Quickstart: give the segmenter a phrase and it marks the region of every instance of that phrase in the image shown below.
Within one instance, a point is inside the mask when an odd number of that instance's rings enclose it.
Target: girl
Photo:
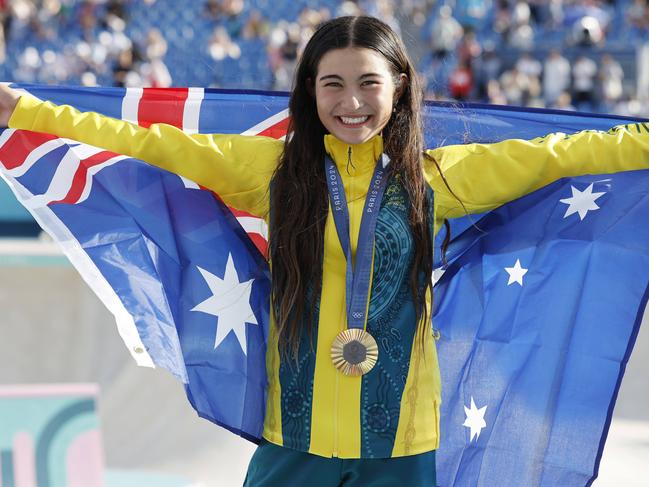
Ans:
[[[173,127],[157,123],[147,129],[92,113],[80,113],[72,108],[34,100],[3,88],[0,94],[0,122],[11,127],[52,133],[132,156],[181,175],[217,192],[228,205],[265,218],[270,227],[270,259],[272,263],[272,321],[267,352],[268,396],[262,442],[250,462],[246,486],[435,486],[435,451],[439,444],[440,377],[431,322],[432,237],[445,219],[488,210],[542,187],[560,177],[638,169],[649,160],[649,132],[636,125],[615,128],[608,133],[584,132],[570,136],[555,134],[530,141],[512,140],[489,145],[473,144],[424,150],[420,113],[422,97],[417,75],[398,36],[383,22],[370,17],[343,17],[322,24],[307,45],[299,63],[289,105],[292,135],[282,142],[267,138],[209,134],[187,135]]]

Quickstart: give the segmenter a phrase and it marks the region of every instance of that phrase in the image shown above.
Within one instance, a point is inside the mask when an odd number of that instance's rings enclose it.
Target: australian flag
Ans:
[[[487,214],[451,222],[453,240],[444,263],[436,273],[434,327],[441,332],[438,347],[443,383],[442,439],[438,457],[438,481],[441,486],[586,486],[595,479],[616,396],[647,301],[649,278],[649,170],[608,175],[591,175],[561,180]],[[269,322],[269,272],[266,258],[267,230],[263,221],[224,205],[217,195],[189,181],[132,158],[44,134],[6,129],[0,135],[0,172],[22,204],[60,245],[83,277],[116,317],[118,329],[137,364],[165,368],[185,384],[188,398],[198,414],[254,442],[260,437],[263,425],[266,380],[265,351]],[[34,96],[146,125],[156,122],[170,123],[190,133],[240,133],[284,138],[288,124],[286,94],[198,89],[94,89],[24,86]],[[438,103],[425,106],[427,146],[467,142],[493,142],[512,137],[531,138],[558,131],[569,133],[584,129],[606,129],[629,120],[561,112]]]

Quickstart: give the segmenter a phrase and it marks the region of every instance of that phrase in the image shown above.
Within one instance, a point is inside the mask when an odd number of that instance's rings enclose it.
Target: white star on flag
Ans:
[[[484,417],[487,407],[487,406],[478,409],[475,404],[473,396],[471,399],[471,408],[464,407],[466,418],[463,426],[470,428],[471,432],[470,442],[474,439],[478,439],[482,429],[487,426]]]
[[[578,213],[581,221],[583,220],[589,211],[594,211],[601,208],[594,201],[606,193],[602,192],[593,193],[593,183],[592,183],[582,192],[581,192],[573,186],[571,186],[572,192],[572,197],[559,200],[560,202],[569,205],[564,216],[566,218],[574,213]]]
[[[193,308],[191,311],[198,311],[212,315],[218,318],[214,348],[216,349],[230,332],[234,331],[244,354],[247,354],[246,337],[246,323],[258,324],[250,303],[250,296],[254,279],[240,283],[231,253],[228,258],[223,279],[204,269],[197,267],[212,292],[211,296]]]
[[[523,286],[523,277],[528,271],[528,269],[522,268],[521,264],[519,259],[517,259],[514,267],[504,268],[509,275],[508,286],[516,282],[521,286]]]
[[[445,272],[446,269],[442,268],[443,267],[438,267],[433,270],[432,275],[432,285],[434,286],[441,278]]]

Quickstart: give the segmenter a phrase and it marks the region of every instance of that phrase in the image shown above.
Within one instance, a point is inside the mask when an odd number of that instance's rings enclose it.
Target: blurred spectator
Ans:
[[[547,0],[530,0],[528,3],[530,11],[530,19],[532,24],[537,25],[544,25],[549,17],[549,8]]]
[[[426,18],[429,11],[437,2],[436,0],[401,0],[400,5],[402,15],[403,15],[411,20],[414,26],[421,27],[426,23]]]
[[[94,38],[95,30],[98,23],[96,12],[96,6],[94,2],[90,1],[85,1],[81,3],[78,14],[78,20],[83,32],[84,39],[89,43]]]
[[[298,18],[298,25],[301,25],[302,30],[315,31],[315,30],[319,24],[331,18],[331,14],[327,9],[323,9],[317,10],[309,8],[303,9]]]
[[[396,2],[392,0],[368,0],[370,1],[361,2],[362,14],[374,16],[380,19],[387,24],[401,37],[401,27],[395,15]]]
[[[613,112],[615,114],[636,117],[646,117],[646,114],[649,113],[649,102],[645,100],[635,98],[629,94],[617,104]]]
[[[456,68],[456,60],[451,61],[451,56],[444,60],[430,53],[422,61],[419,68],[425,88],[425,97],[432,99],[448,98],[448,94],[449,88],[448,83],[450,74]]]
[[[503,93],[507,100],[508,104],[520,106],[527,106],[530,102],[538,97],[540,92],[540,86],[537,78],[531,77],[520,71],[516,65],[509,70],[504,72],[500,78],[500,83]]]
[[[293,74],[297,61],[301,37],[301,26],[295,22],[281,27],[279,26],[271,32],[271,41],[270,50],[271,57],[270,62],[274,77],[274,89],[281,90],[290,90],[292,84]]]
[[[163,88],[170,87],[172,83],[172,79],[168,69],[161,59],[155,59],[142,64],[139,73],[142,81],[140,85],[146,87]]]
[[[555,103],[561,93],[569,89],[571,81],[571,66],[567,59],[561,55],[559,51],[554,49],[549,52],[548,56],[545,60],[543,68],[543,78],[542,82],[543,88],[543,95],[547,105],[551,105]]]
[[[208,42],[208,50],[211,56],[214,61],[221,61],[227,58],[238,59],[241,55],[241,50],[238,44],[232,40],[226,29],[222,26],[218,26],[214,29],[213,33]]]
[[[234,38],[239,37],[243,28],[243,24],[242,13],[244,8],[244,4],[243,0],[221,0],[221,5],[225,20],[225,25],[229,35]]]
[[[68,74],[62,78],[62,82],[69,77],[79,76],[85,71],[89,70],[98,73],[107,73],[107,62],[111,53],[117,58],[122,49],[131,49],[132,45],[130,41],[122,45],[120,50],[110,51],[106,48],[107,43],[103,35],[99,35],[99,42],[91,41],[93,42],[80,41],[74,47],[74,51],[70,50],[66,52],[63,63]],[[117,42],[113,46],[117,47]]]
[[[341,3],[336,13],[338,17],[339,16],[351,16],[360,15],[363,13],[361,7],[357,3],[352,1],[346,0]]]
[[[83,73],[82,74],[80,80],[82,86],[89,87],[97,86],[97,79],[94,73],[87,71]]]
[[[604,40],[604,32],[600,23],[595,17],[586,16],[581,18],[573,24],[571,35],[572,35],[572,43],[578,46],[585,47],[590,47],[602,44]]]
[[[6,45],[12,18],[8,2],[7,0],[1,0],[0,3],[0,64],[4,63],[6,59]]]
[[[461,61],[455,69],[451,73],[449,77],[449,92],[451,96],[459,101],[463,101],[468,99],[472,93],[473,87],[473,75],[470,66],[467,61]]]
[[[565,8],[565,15],[564,22],[566,26],[571,26],[575,23],[586,17],[593,18],[602,30],[607,28],[610,21],[610,16],[607,11],[603,8],[600,0],[577,0],[575,1],[569,2]]]
[[[163,58],[166,53],[168,48],[167,43],[165,39],[159,29],[155,28],[149,30],[147,34],[145,49],[146,58],[150,60],[159,59]]]
[[[463,35],[464,31],[462,27],[459,23],[452,15],[452,10],[450,6],[444,4],[439,11],[439,16],[433,24],[430,31],[430,44],[434,55],[440,58],[445,58],[447,54],[454,51]]]
[[[647,0],[633,0],[632,4],[628,8],[626,12],[626,19],[632,28],[643,37],[649,30],[649,5]]]
[[[244,4],[243,0],[207,0],[203,6],[203,14],[206,18],[220,26],[225,27],[229,36],[235,38],[239,36],[243,28],[242,12],[244,8]]]
[[[545,27],[552,30],[558,28],[562,25],[564,21],[563,0],[547,0],[548,8],[548,18]]]
[[[595,100],[595,78],[597,74],[597,65],[593,60],[581,54],[576,60],[573,66],[573,101],[575,106],[581,110],[592,110]]]
[[[558,97],[555,103],[549,106],[552,108],[562,110],[568,110],[572,111],[576,110],[572,103],[572,99],[570,93],[564,90]]]
[[[28,82],[35,82],[37,79],[37,72],[41,65],[40,55],[37,49],[32,46],[27,46],[20,56],[18,60],[19,67],[16,73],[18,79]]]
[[[117,18],[124,22],[128,21],[128,17],[125,2],[128,0],[108,0],[106,3],[104,19]],[[110,21],[106,21],[106,25],[110,25]]]
[[[511,20],[511,25],[507,35],[507,41],[510,46],[516,49],[525,51],[533,49],[534,37],[534,32],[530,24],[530,6],[525,2],[518,1],[516,4],[512,13]]]
[[[504,38],[506,38],[511,27],[511,12],[508,0],[495,0],[495,11],[492,26],[493,31],[499,34]]]
[[[0,69],[8,80],[92,85],[114,83],[121,86],[169,86],[173,80],[178,85],[214,83],[214,71],[225,74],[218,79],[222,86],[290,90],[296,61],[318,24],[332,15],[376,15],[402,34],[406,42],[416,38],[416,29],[428,45],[408,45],[412,56],[420,65],[429,96],[506,103],[603,110],[640,115],[649,111],[646,103],[635,98],[649,98],[649,46],[642,48],[642,38],[649,38],[649,0],[456,0],[447,3],[434,0],[328,0],[326,8],[311,0],[297,14],[293,3],[260,1],[252,8],[242,0],[205,0],[184,3],[171,13],[168,2],[125,0],[0,0]],[[601,49],[601,67],[586,59],[575,62],[574,73],[561,51],[572,46]],[[536,58],[553,48],[541,67]],[[212,62],[226,63],[213,69]]]
[[[491,2],[487,0],[457,0],[455,1],[457,17],[459,21],[462,25],[477,29],[483,24]]]
[[[147,35],[144,51],[145,55],[145,61],[139,68],[139,73],[142,79],[142,85],[146,87],[167,87],[171,86],[172,79],[168,69],[164,63],[163,58],[167,51],[167,43],[159,29],[150,29]]]
[[[213,21],[218,21],[223,13],[222,5],[220,0],[207,0],[204,5],[203,14],[209,19]]]
[[[489,104],[506,105],[507,103],[507,99],[502,90],[500,84],[497,80],[493,79],[488,82],[486,90],[487,90],[487,100]]]
[[[481,55],[482,48],[478,41],[477,41],[475,32],[471,28],[467,28],[464,33],[457,46],[457,51],[458,63],[466,66],[470,68],[474,59]]]
[[[529,53],[525,53],[516,61],[516,69],[524,78],[524,83],[522,87],[522,104],[526,106],[535,105],[539,104],[538,100],[541,94],[541,86],[540,77],[542,70],[542,66],[540,62],[534,58]]]
[[[255,9],[251,11],[250,15],[243,29],[243,37],[246,39],[262,39],[268,37],[270,29],[270,25],[261,12]]]
[[[601,59],[601,63],[599,69],[598,76],[600,84],[600,90],[602,98],[603,108],[607,111],[612,111],[617,101],[622,97],[623,91],[623,85],[622,83],[624,75],[621,65],[609,54],[604,54]]]
[[[135,66],[139,56],[134,51],[132,47],[124,50],[119,54],[115,67],[113,69],[114,82],[115,86],[123,87],[136,86],[142,86],[142,80],[140,76],[137,72]]]
[[[541,63],[530,54],[526,52],[522,54],[516,62],[516,66],[519,71],[529,78],[533,78],[538,80],[540,76],[542,71],[542,67]]]
[[[489,83],[494,80],[497,80],[501,73],[502,67],[502,61],[500,55],[496,52],[494,43],[486,43],[481,56],[474,61],[474,72],[476,88],[476,95],[479,100],[490,99],[489,90]]]

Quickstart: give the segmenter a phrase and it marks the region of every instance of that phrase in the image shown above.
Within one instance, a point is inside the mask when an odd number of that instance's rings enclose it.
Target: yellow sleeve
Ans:
[[[186,134],[181,130],[168,124],[154,124],[146,128],[91,112],[83,113],[69,106],[57,106],[49,102],[42,102],[30,96],[22,96],[9,121],[9,127],[48,133],[75,140],[142,160],[189,179],[216,192],[228,205],[261,217],[267,217],[269,205],[269,184],[283,149],[283,142],[269,137],[216,134]]]
[[[426,179],[435,192],[435,204],[436,224],[445,218],[453,218],[465,215],[465,210],[458,200],[462,201],[468,213],[479,213],[492,209],[536,190],[560,178],[588,174],[612,173],[649,167],[649,123],[633,123],[614,127],[607,132],[588,130],[569,135],[556,133],[530,140],[513,139],[491,144],[472,144],[448,146],[426,151],[433,160],[424,157],[424,170]],[[434,161],[438,164],[449,186],[445,184]]]

